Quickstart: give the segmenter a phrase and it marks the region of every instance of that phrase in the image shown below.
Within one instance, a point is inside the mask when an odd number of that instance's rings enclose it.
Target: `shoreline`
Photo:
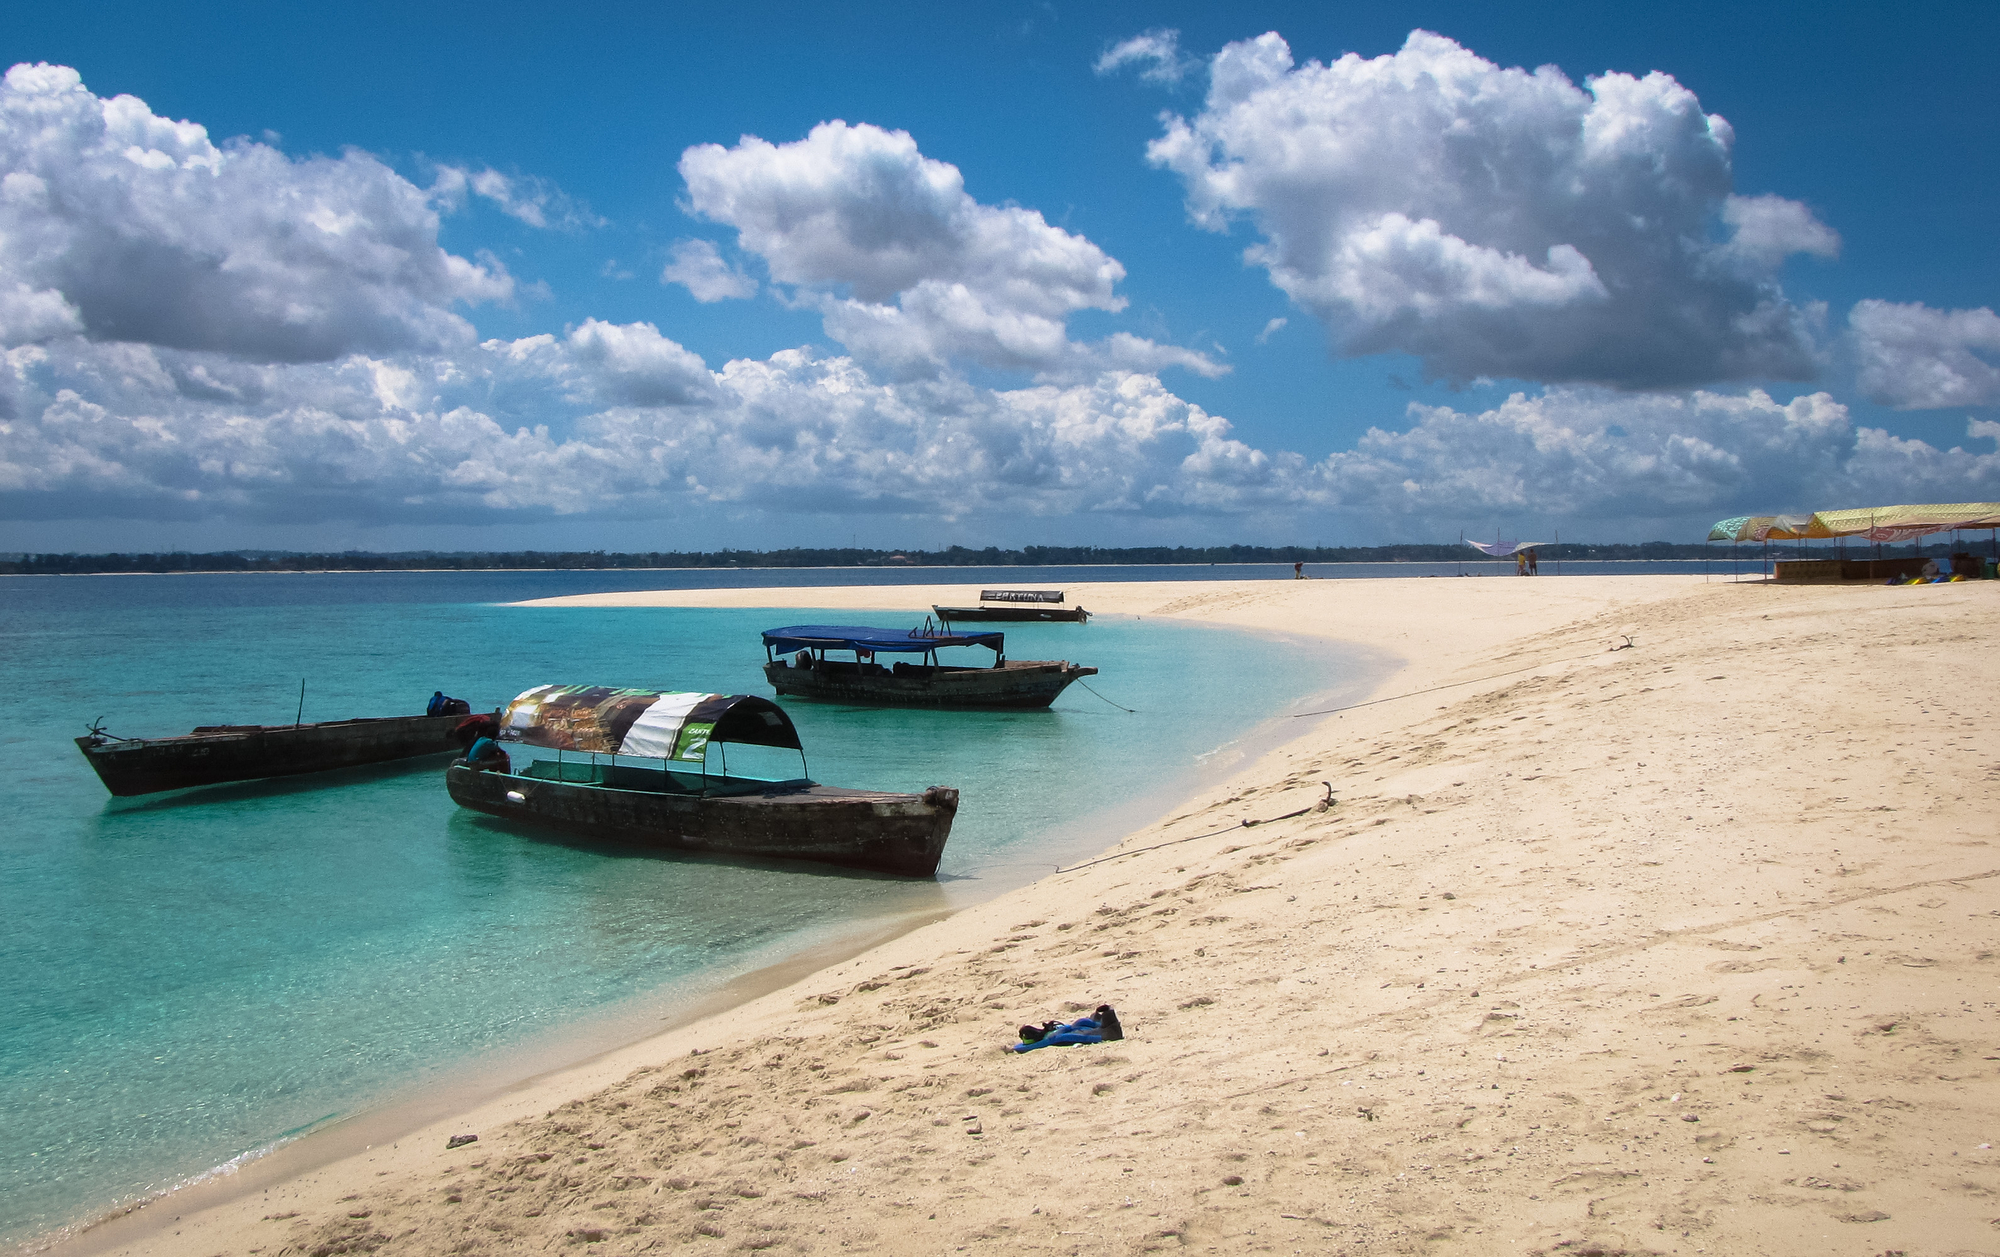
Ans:
[[[984,875],[979,879],[999,888],[960,893],[953,883],[939,883],[944,907],[854,921],[834,931],[834,940],[793,951],[722,982],[664,1018],[651,1017],[660,993],[643,993],[577,1022],[544,1030],[521,1046],[492,1050],[448,1068],[441,1081],[418,1082],[389,1089],[365,1107],[321,1120],[172,1185],[21,1241],[4,1252],[91,1255],[143,1237],[156,1227],[159,1206],[212,1211],[275,1184],[398,1140],[426,1126],[496,1103],[540,1083],[595,1072],[601,1063],[673,1031],[724,1014],[910,933],[1089,858],[1131,831],[1158,820],[1168,808],[1222,782],[1298,734],[1282,706],[1238,737],[1197,755],[1191,782],[1168,799],[1132,799],[1091,809],[1063,823],[1084,835],[1065,844],[1066,862],[1030,861],[1044,873]],[[773,611],[820,605],[826,589],[876,591],[890,600],[907,593],[909,586],[746,587],[735,592],[763,595]],[[1359,678],[1329,677],[1323,693],[1336,695],[1378,684],[1386,664],[1378,652],[1342,642]],[[308,572],[176,573],[89,573],[83,575],[304,575]],[[1221,630],[1282,640],[1299,634],[1241,626]],[[584,1051],[554,1046],[553,1040],[582,1031],[590,1044]],[[561,605],[561,598],[502,605]]]
[[[1970,1187],[1996,1175],[1991,1019],[1947,997],[1989,987],[2000,901],[1989,819],[2000,792],[1990,650],[2000,606],[1981,586],[1849,590],[1620,576],[1508,585],[1378,581],[1363,599],[1331,582],[1167,582],[1091,586],[1075,600],[1105,609],[1372,642],[1407,661],[1376,686],[1389,699],[1316,719],[1180,809],[1108,848],[1112,861],[1052,874],[716,1016],[640,1044],[588,1078],[573,1073],[267,1190],[264,1201],[165,1218],[117,1251],[211,1253],[278,1243],[434,1252],[475,1228],[492,1252],[605,1241],[606,1253],[695,1240],[815,1252],[897,1236],[946,1246],[982,1238],[1065,1252],[1082,1230],[1096,1247],[1340,1245],[1401,1252],[1452,1239],[1478,1251],[1814,1252],[1972,1251],[1992,1233]],[[1099,997],[1117,1003],[1132,1035],[1123,1044],[1000,1056],[1007,1024],[1088,1008]],[[769,590],[694,590],[660,596],[682,605],[768,605]],[[1317,799],[1322,776],[1340,787],[1335,809],[1252,827]],[[476,1123],[483,1142],[445,1156],[449,1124]],[[795,605],[841,606],[810,586]]]
[[[511,1053],[500,1049],[459,1064],[446,1081],[397,1088],[377,1105],[312,1124],[158,1192],[26,1240],[10,1252],[91,1255],[142,1239],[164,1224],[148,1211],[171,1202],[187,1210],[221,1209],[256,1192],[372,1150],[378,1143],[393,1146],[418,1131],[531,1091],[540,1083],[617,1070],[608,1062],[659,1037],[731,1011],[952,915],[955,910],[932,910],[854,922],[826,945],[789,954],[728,979],[638,1036],[606,1028],[635,1021],[646,1014],[629,1009],[543,1032],[526,1047],[529,1066],[507,1065],[496,1059]],[[580,1025],[592,1027],[591,1045],[581,1053],[556,1050],[548,1041]],[[627,1003],[643,1006],[645,996]]]
[[[158,1220],[157,1207],[173,1201],[201,1211],[223,1209],[273,1184],[306,1175],[373,1150],[375,1141],[398,1142],[425,1129],[491,1107],[539,1083],[559,1087],[581,1072],[595,1079],[600,1065],[691,1026],[736,1012],[760,998],[824,971],[837,971],[857,956],[922,927],[916,924],[855,950],[840,948],[841,958],[813,967],[775,988],[745,981],[767,971],[796,971],[798,959],[792,956],[730,982],[656,1032],[603,1048],[570,1063],[511,1077],[497,1085],[449,1084],[392,1099],[387,1105],[331,1121],[259,1153],[254,1151],[156,1194],[24,1242],[17,1251],[79,1257],[118,1252],[169,1224]],[[813,606],[880,612],[884,603],[916,599],[923,604],[977,596],[977,587],[909,585],[787,586],[626,591],[536,598],[504,605],[537,608],[768,607],[774,611]],[[1390,686],[1412,667],[1411,662],[1367,642],[1287,628],[1228,624],[1230,629],[1277,637],[1302,636],[1353,650],[1372,682],[1365,694]],[[1203,773],[1210,792],[1310,732],[1310,726],[1289,734],[1281,733],[1293,713],[1278,712],[1262,725],[1272,732],[1219,773]],[[1080,864],[1053,866],[1043,881],[1116,856],[1146,826],[1143,822],[1096,849]],[[1115,582],[1104,588],[1124,592],[1129,586],[1169,584],[1206,591],[1215,582]],[[344,573],[265,572],[219,573],[91,573],[83,575],[287,575]],[[1128,806],[1106,810],[1108,815],[1137,811],[1151,812],[1156,824],[1162,808]],[[995,896],[950,908],[947,915],[958,915]],[[1329,711],[1311,722],[1316,725],[1336,713]],[[1207,563],[1161,567],[1206,567]],[[1107,613],[1144,615],[1123,609]]]

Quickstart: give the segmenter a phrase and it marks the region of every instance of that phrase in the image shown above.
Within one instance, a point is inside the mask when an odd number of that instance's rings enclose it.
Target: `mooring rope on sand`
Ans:
[[[1131,851],[1116,852],[1073,866],[1056,868],[1059,874],[1073,872],[1106,862],[1138,855],[1247,828],[1268,824],[1313,812],[1328,810],[1337,804],[1331,782],[1322,782],[1328,792],[1326,798],[1311,805],[1275,817],[1256,819],[1247,818],[1224,828],[1168,841]],[[1593,655],[1545,661],[1481,678],[1445,684],[1407,693],[1319,711],[1292,714],[1292,718],[1338,713],[1363,707],[1475,684],[1552,666],[1597,657]],[[1634,648],[1636,644],[1630,634],[1618,634],[1625,638],[1624,643],[1609,648],[1614,651]],[[1116,707],[1121,706],[1108,699],[1103,700]],[[1076,684],[1092,689],[1079,679]],[[1133,709],[1119,707],[1129,713]]]
[[[1569,662],[1575,662],[1597,657],[1593,655],[1541,662],[1490,676],[1460,682],[1448,683],[1408,693],[1371,700],[1336,708],[1291,714],[1291,718],[1301,718],[1325,714],[1333,714],[1368,706],[1437,692],[1446,689],[1467,686]],[[1625,645],[1610,647],[1614,651],[1633,648],[1634,644],[1628,636]]]
[[[1058,873],[1073,872],[1115,859],[1124,858],[1230,832],[1234,830],[1259,826],[1315,812],[1328,810],[1337,804],[1331,782],[1321,782],[1327,792],[1326,797],[1314,804],[1274,817],[1257,819],[1246,818],[1230,826],[1206,833],[1189,836],[1130,851],[1113,853],[1075,866],[1057,868]]]

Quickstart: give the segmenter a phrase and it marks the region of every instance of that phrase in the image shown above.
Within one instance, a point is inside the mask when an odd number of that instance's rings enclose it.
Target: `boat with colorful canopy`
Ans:
[[[767,651],[766,678],[780,696],[869,705],[1014,709],[1046,708],[1071,683],[1098,672],[1095,668],[1055,660],[1013,661],[1006,659],[1004,633],[989,631],[959,631],[927,624],[911,630],[858,626],[803,625],[768,630],[761,635]],[[938,650],[979,646],[993,651],[993,665],[985,668],[940,664]],[[879,654],[918,656],[918,661],[896,661],[887,667],[874,661]],[[851,660],[828,656],[850,654]]]
[[[798,731],[782,708],[760,696],[546,684],[524,692],[509,704],[498,721],[497,740],[555,751],[557,756],[496,769],[461,760],[447,770],[448,791],[458,805],[504,819],[543,825],[595,839],[634,842],[670,851],[820,862],[911,876],[934,875],[958,807],[958,790],[935,786],[918,795],[825,786],[809,779]],[[800,776],[782,779],[730,774],[726,759],[729,744],[798,751]]]

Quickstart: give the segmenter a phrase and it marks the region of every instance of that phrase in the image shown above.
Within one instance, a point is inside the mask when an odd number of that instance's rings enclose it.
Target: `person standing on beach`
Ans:
[[[1530,576],[1539,576],[1537,551],[1531,549],[1526,552],[1527,560],[1527,571]]]
[[[1527,565],[1527,552],[1517,551],[1515,555],[1518,576],[1525,576],[1528,574]]]

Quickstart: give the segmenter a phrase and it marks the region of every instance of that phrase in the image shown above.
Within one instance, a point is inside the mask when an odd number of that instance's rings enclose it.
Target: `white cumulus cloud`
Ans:
[[[1607,73],[1579,88],[1555,68],[1503,69],[1442,36],[1416,30],[1395,55],[1295,64],[1289,46],[1275,33],[1227,46],[1213,59],[1205,108],[1192,118],[1170,117],[1148,158],[1182,178],[1192,219],[1215,231],[1248,217],[1263,238],[1245,254],[1300,306],[1322,319],[1343,354],[1407,351],[1445,378],[1510,377],[1647,389],[1756,378],[1807,378],[1815,373],[1814,318],[1785,299],[1775,272],[1792,253],[1832,256],[1839,241],[1804,205],[1775,196],[1737,197],[1732,193],[1732,128],[1669,75]]]
[[[448,165],[440,167],[429,193],[433,200],[455,211],[471,193],[491,202],[504,213],[534,228],[572,231],[608,225],[605,220],[549,182],[536,176],[507,175],[489,167],[478,171]]]
[[[698,301],[707,304],[729,299],[746,299],[755,296],[758,290],[757,281],[726,262],[711,241],[695,239],[678,242],[670,251],[670,258],[661,275],[661,282],[678,284],[686,288]]]
[[[1872,400],[1901,409],[1991,405],[2000,402],[2000,317],[1991,309],[1937,310],[1918,303],[1902,304],[1866,299],[1853,306],[1848,319],[1859,366],[1858,386]]]
[[[699,356],[663,335],[650,322],[617,325],[590,318],[567,336],[567,351],[584,383],[582,393],[590,399],[632,406],[681,406],[714,397],[714,380]]]
[[[1638,394],[1582,385],[1519,395],[1484,413],[1413,407],[1405,431],[1372,430],[1349,450],[1263,450],[1161,382],[1165,368],[1220,372],[1208,356],[1120,331],[1088,343],[1069,337],[1070,315],[1123,310],[1118,261],[1031,210],[976,202],[955,167],[924,157],[908,134],[828,122],[797,143],[696,147],[682,157],[691,208],[732,229],[789,301],[815,309],[847,353],[801,348],[711,366],[654,323],[588,319],[559,333],[479,341],[454,306],[510,294],[506,272],[438,247],[438,207],[472,195],[557,226],[561,203],[546,186],[468,172],[421,190],[365,154],[295,160],[253,142],[215,146],[198,124],[161,119],[133,98],[98,99],[68,69],[28,65],[0,83],[0,519],[88,518],[458,524],[557,517],[655,519],[687,509],[770,515],[873,513],[1010,523],[1044,517],[1398,521],[1404,533],[1501,512],[1620,523],[1876,501],[2000,498],[2000,453],[1946,450],[1855,425],[1825,393],[1778,401],[1760,391]],[[1190,187],[1219,179],[1215,215],[1251,208],[1268,227],[1255,256],[1334,325],[1384,337],[1394,328],[1451,328],[1496,338],[1464,355],[1575,352],[1569,314],[1590,310],[1615,326],[1633,281],[1632,238],[1580,207],[1551,235],[1546,204],[1516,198],[1514,227],[1473,230],[1474,211],[1439,192],[1417,205],[1376,201],[1350,220],[1289,204],[1246,140]],[[1626,210],[1659,213],[1661,171],[1685,164],[1718,233],[1701,239],[1703,273],[1749,283],[1764,303],[1734,312],[1735,351],[1778,342],[1800,317],[1760,276],[1791,252],[1829,253],[1838,242],[1801,207],[1777,198],[1732,198],[1715,171],[1676,147],[1721,134],[1719,120],[1634,106],[1608,119],[1557,74],[1501,73],[1441,40],[1426,51],[1501,104],[1414,115],[1490,123],[1466,160],[1477,166],[1509,135],[1529,152],[1561,128],[1520,129],[1534,101],[1583,130],[1591,153],[1623,154]],[[1870,388],[1904,405],[1992,398],[2000,322],[1993,314],[1863,302],[1849,318]],[[1208,114],[1297,81],[1283,42],[1266,38],[1217,60]],[[681,241],[664,276],[705,300],[754,294],[757,285],[709,242]],[[1597,81],[1595,95],[1679,100],[1665,83]],[[1022,388],[978,383],[968,364],[1032,373]],[[1310,127],[1297,133],[1299,168],[1332,169]],[[1580,157],[1546,154],[1548,178],[1578,178]],[[1410,67],[1357,62],[1342,72],[1393,80]],[[1364,92],[1359,117],[1397,120]],[[2000,424],[1973,421],[1969,439],[1994,439]],[[1417,74],[1411,94],[1443,90]]]
[[[200,125],[158,117],[135,97],[98,98],[67,67],[23,64],[9,70],[0,88],[0,269],[11,289],[0,300],[8,344],[25,343],[77,325],[92,339],[214,351],[267,361],[324,361],[351,352],[386,352],[470,342],[471,327],[451,309],[456,303],[507,300],[513,283],[497,262],[474,263],[437,245],[438,218],[423,192],[365,153],[292,160],[271,147],[242,140],[218,148]]]
[[[490,341],[449,355],[353,356],[335,363],[251,365],[210,354],[66,338],[9,351],[0,381],[0,518],[69,518],[79,514],[265,520],[459,521],[537,515],[649,516],[706,503],[783,513],[850,512],[1009,516],[1103,511],[1172,514],[1228,508],[1244,491],[1262,491],[1266,456],[1232,439],[1227,422],[1170,393],[1153,374],[1108,370],[1086,383],[994,391],[953,377],[881,382],[853,358],[793,350],[712,370],[650,325],[590,321],[566,335]]]
[[[1411,427],[1398,433],[1373,428],[1349,450],[1336,452],[1317,467],[1327,501],[1347,508],[1459,519],[1518,515],[1605,522],[1685,520],[1744,512],[1836,509],[1873,502],[1984,500],[2000,492],[2000,454],[1947,451],[1852,423],[1847,408],[1822,391],[1780,403],[1765,392],[1636,395],[1572,386],[1532,395],[1517,393],[1494,409],[1470,414],[1447,407],[1410,406]]]
[[[1803,204],[1773,195],[1746,197],[1731,195],[1724,202],[1722,218],[1733,232],[1723,252],[1763,271],[1773,270],[1793,254],[1807,254],[1829,259],[1838,256],[1840,241],[1838,234],[1823,224]]]
[[[1100,76],[1109,74],[1127,65],[1141,65],[1140,77],[1147,81],[1171,84],[1178,82],[1199,63],[1183,56],[1179,48],[1179,31],[1172,29],[1154,29],[1121,41],[1105,51],[1093,65],[1094,72]]]
[[[221,355],[63,337],[7,351],[0,375],[0,519],[221,518],[243,521],[473,522],[554,517],[649,518],[706,507],[779,516],[861,513],[976,519],[1001,528],[1026,517],[1255,518],[1282,529],[1328,518],[1420,536],[1499,518],[1540,517],[1614,536],[1691,530],[1727,514],[1907,501],[2000,498],[2000,451],[1945,450],[1852,423],[1846,408],[1821,392],[1780,401],[1764,393],[1635,394],[1562,387],[1475,412],[1415,405],[1405,431],[1371,430],[1351,447],[1327,453],[1261,449],[1145,371],[1106,370],[1088,379],[994,390],[953,375],[883,381],[853,357],[792,350],[711,368],[650,325],[589,322],[564,334],[489,341],[445,354],[356,355],[328,364],[250,364]],[[1984,445],[2000,425],[1974,420],[1967,437]]]
[[[679,165],[694,213],[736,229],[740,248],[763,257],[774,283],[794,286],[800,300],[821,309],[827,333],[863,360],[904,376],[933,373],[959,361],[993,367],[1070,374],[1092,366],[1151,368],[1177,365],[1211,374],[1224,370],[1202,355],[1128,337],[1115,345],[1085,346],[1069,340],[1065,320],[1078,310],[1121,311],[1127,302],[1114,291],[1125,269],[1089,240],[1054,227],[1036,210],[982,204],[967,193],[957,167],[924,156],[906,132],[834,121],[817,125],[804,140],[780,144],[745,136],[733,149],[707,144],[686,150]]]
[[[61,334],[81,332],[82,318],[76,308],[56,289],[36,290],[17,280],[12,282],[0,281],[0,345],[21,345],[43,340]]]

